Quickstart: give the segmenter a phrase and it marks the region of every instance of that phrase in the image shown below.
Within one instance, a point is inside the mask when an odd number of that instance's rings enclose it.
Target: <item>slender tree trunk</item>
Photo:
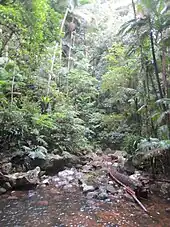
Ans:
[[[155,53],[155,49],[154,45],[153,34],[151,23],[151,20],[150,22],[150,38],[152,53],[154,67],[156,79],[159,91],[160,97],[162,99],[164,97],[163,94],[160,81],[158,67]]]
[[[53,54],[51,66],[48,79],[47,92],[47,97],[49,95],[51,83],[53,72],[56,55],[56,53],[58,46],[58,44],[57,41],[54,49],[54,54]]]
[[[144,63],[143,50],[140,39],[139,29],[137,27],[137,32],[138,44],[140,48],[140,52],[141,62],[141,66],[143,70],[144,67]],[[137,21],[137,14],[134,0],[132,0],[132,4],[134,15],[135,21]]]
[[[156,100],[158,100],[159,99],[156,88],[154,82],[154,81],[150,72],[149,73],[149,77],[151,82],[152,88],[154,92]]]
[[[60,36],[62,36],[63,29],[65,24],[66,19],[69,11],[69,8],[67,8],[64,16],[60,30]],[[60,67],[62,64],[62,37],[60,39]]]
[[[51,83],[53,72],[54,65],[56,56],[56,53],[58,48],[58,44],[57,41],[54,49],[54,54],[53,54],[51,66],[49,75],[48,79],[47,90],[47,96],[49,95]],[[60,32],[60,36],[63,36],[62,35],[62,34],[64,26],[69,10],[69,8],[67,8],[65,13],[64,18],[61,25]],[[61,37],[60,42],[60,65],[61,67],[62,57],[62,37]],[[59,80],[60,82],[60,77]]]
[[[15,65],[14,67],[12,80],[11,91],[11,106],[12,108],[14,97],[14,90],[15,76]]]
[[[162,48],[162,76],[164,88],[164,94],[166,98],[167,96],[167,91],[168,93],[167,89],[168,85],[167,79],[166,64],[166,46],[163,45]],[[161,32],[161,38],[163,41],[163,35]]]

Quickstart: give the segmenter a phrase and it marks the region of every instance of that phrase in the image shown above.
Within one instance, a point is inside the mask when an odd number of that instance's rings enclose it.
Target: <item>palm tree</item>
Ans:
[[[161,0],[138,0],[136,4],[135,4],[134,0],[132,0],[132,4],[134,13],[134,19],[127,22],[123,25],[119,33],[124,36],[128,35],[132,33],[133,43],[133,49],[140,52],[141,64],[141,69],[142,75],[144,95],[146,97],[149,92],[149,83],[151,83],[152,89],[154,91],[156,99],[161,99],[162,101],[164,97],[167,97],[167,91],[168,85],[166,73],[167,69],[166,62],[166,54],[167,44],[165,40],[170,37],[165,37],[164,33],[170,25],[169,13],[167,9],[165,1]],[[159,75],[159,68],[158,63],[160,52],[162,56],[161,60],[162,68],[162,86],[161,81]],[[145,107],[149,106],[150,101],[144,98],[143,102]],[[159,102],[163,108],[164,114],[167,109],[163,102]],[[152,76],[152,72],[154,69],[155,81]],[[150,48],[145,44],[149,42],[150,44]],[[156,80],[157,88],[155,86],[155,82]],[[158,96],[157,89],[160,92]],[[169,125],[169,121],[167,121],[167,125]],[[170,132],[170,126],[169,129]]]
[[[134,19],[127,22],[123,25],[119,33],[124,35],[128,34],[133,31],[133,32],[137,32],[138,44],[139,44],[139,40],[143,40],[148,37],[149,37],[150,41],[152,57],[155,74],[156,79],[160,98],[162,99],[164,96],[163,90],[167,90],[166,68],[165,63],[165,49],[163,52],[162,56],[163,56],[162,60],[163,70],[163,88],[162,90],[159,74],[157,59],[156,60],[155,46],[158,41],[158,44],[162,42],[163,37],[162,35],[164,30],[165,30],[169,27],[170,23],[170,22],[169,18],[165,9],[166,5],[165,1],[161,0],[139,0],[137,4],[137,11],[135,8],[135,4],[133,0],[132,0],[132,4],[134,11],[135,17]],[[140,14],[140,16],[138,19],[138,14]],[[141,45],[137,46],[141,48]]]

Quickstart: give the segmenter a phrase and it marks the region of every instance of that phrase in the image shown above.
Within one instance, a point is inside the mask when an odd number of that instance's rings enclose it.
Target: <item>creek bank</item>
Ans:
[[[160,196],[166,199],[170,198],[170,182],[165,182],[153,181],[150,174],[137,169],[137,166],[133,166],[133,160],[127,157],[126,151],[113,151],[108,149],[104,152],[99,151],[95,153],[91,153],[81,156],[77,156],[64,152],[62,156],[51,154],[47,154],[43,156],[31,156],[28,154],[18,155],[18,154],[9,159],[5,159],[1,162],[0,183],[0,195],[10,190],[14,190],[19,187],[21,188],[26,186],[29,187],[35,186],[40,187],[44,187],[52,185],[57,188],[61,188],[64,190],[72,190],[75,188],[79,188],[85,194],[88,199],[91,198],[97,199],[105,201],[119,200],[123,198],[133,203],[133,198],[117,183],[109,177],[108,170],[111,170],[115,177],[125,185],[133,190],[138,198],[143,197],[148,199],[148,195],[155,193]],[[48,176],[51,172],[55,174],[52,176]]]
[[[67,152],[63,152],[63,154],[62,155],[52,154],[48,154],[47,151],[39,147],[39,151],[34,151],[18,152],[11,157],[9,158],[5,158],[0,161],[0,171],[4,174],[9,174],[17,172],[25,172],[29,170],[31,170],[37,167],[38,166],[40,167],[41,171],[44,171],[44,173],[52,173],[52,172],[56,173],[63,170],[66,167],[72,167],[72,165],[76,165],[80,163],[80,157],[76,156],[77,155],[70,154]]]

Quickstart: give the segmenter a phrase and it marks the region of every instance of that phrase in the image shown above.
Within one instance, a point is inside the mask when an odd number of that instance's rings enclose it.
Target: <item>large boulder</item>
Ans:
[[[42,170],[46,171],[47,172],[58,172],[63,170],[67,162],[67,160],[63,157],[59,155],[49,154],[46,157],[46,158],[43,163],[43,165],[41,165]]]
[[[33,169],[37,166],[38,166],[42,169],[41,170],[46,172],[49,173],[51,172],[56,173],[63,170],[65,166],[72,167],[72,166],[77,164],[80,162],[80,158],[78,156],[71,154],[67,152],[63,152],[61,156],[56,154],[48,154],[47,150],[43,147],[40,146],[33,150],[29,149],[23,152],[19,152],[16,154],[11,158],[11,162],[13,167],[13,172],[24,172]]]
[[[0,172],[0,185],[2,186],[1,191],[1,192],[6,190],[6,191],[13,188],[26,187],[30,187],[36,185],[40,182],[40,167],[36,167],[35,169],[25,172],[21,172],[12,174],[4,175],[4,174]],[[2,190],[3,189],[5,190]]]
[[[77,156],[73,154],[71,154],[68,152],[64,151],[62,154],[63,159],[64,159],[67,164],[68,166],[69,164],[69,168],[70,167],[74,165],[80,164],[80,157]]]
[[[135,154],[132,159],[132,165],[138,169],[140,169],[146,171],[151,172],[155,174],[159,174],[161,173],[169,175],[170,171],[170,149],[167,149],[158,148],[150,150],[144,152],[142,151]]]

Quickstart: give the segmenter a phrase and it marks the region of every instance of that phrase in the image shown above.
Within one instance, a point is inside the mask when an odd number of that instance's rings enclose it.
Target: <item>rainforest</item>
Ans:
[[[158,227],[169,226],[170,200],[170,50],[170,0],[164,0],[0,0],[0,226],[8,227],[56,227],[98,227],[137,227]]]

